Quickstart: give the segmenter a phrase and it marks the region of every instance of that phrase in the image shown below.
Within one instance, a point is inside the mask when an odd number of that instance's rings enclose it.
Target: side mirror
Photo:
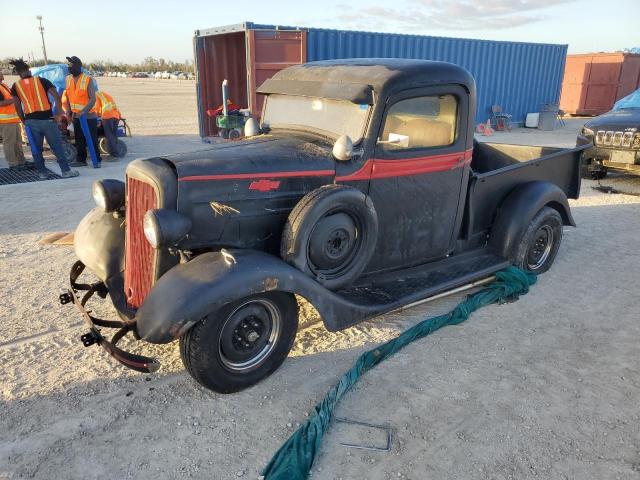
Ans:
[[[347,161],[351,159],[354,153],[353,147],[353,143],[350,137],[345,134],[337,139],[333,147],[332,153],[336,160],[343,161]]]
[[[246,121],[244,128],[244,135],[245,137],[249,137],[256,136],[260,134],[260,129],[258,123],[255,118],[251,117]]]

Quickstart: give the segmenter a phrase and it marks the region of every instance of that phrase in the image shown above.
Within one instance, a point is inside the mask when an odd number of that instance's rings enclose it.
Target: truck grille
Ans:
[[[140,307],[153,284],[155,265],[155,251],[145,237],[143,229],[143,217],[148,210],[157,208],[156,192],[152,186],[140,180],[127,178],[126,216],[125,259],[125,277],[124,281],[125,293],[128,305],[133,308]]]
[[[601,146],[606,146],[631,147],[634,134],[634,132],[609,131],[600,130],[596,132],[595,141],[596,145]]]

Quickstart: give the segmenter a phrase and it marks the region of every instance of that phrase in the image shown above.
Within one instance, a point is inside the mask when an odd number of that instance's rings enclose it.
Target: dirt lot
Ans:
[[[640,309],[637,304],[640,263],[640,196],[605,195],[592,190],[593,182],[584,182],[581,200],[571,202],[578,229],[568,228],[555,265],[518,303],[485,308],[460,327],[450,327],[414,344],[365,376],[339,407],[337,415],[394,427],[393,451],[387,453],[352,450],[341,447],[339,441],[378,440],[374,432],[358,432],[332,426],[312,472],[316,479],[640,479]],[[328,333],[308,314],[289,359],[271,378],[242,393],[223,397],[198,387],[183,370],[176,345],[135,347],[160,358],[164,367],[155,375],[144,376],[115,365],[96,347],[85,349],[77,339],[86,330],[71,306],[58,306],[57,299],[74,258],[71,248],[38,245],[38,240],[52,231],[70,231],[92,206],[89,187],[95,178],[123,178],[125,162],[106,163],[101,170],[81,169],[81,178],[0,187],[2,214],[0,225],[0,282],[2,286],[0,346],[0,479],[29,478],[92,479],[115,478],[158,479],[190,478],[205,479],[256,478],[260,469],[316,402],[361,353],[426,317],[452,308],[460,296],[398,314],[382,316],[340,333]],[[193,83],[126,79],[100,79],[102,88],[112,93],[133,125],[128,158],[204,148],[197,137]],[[515,143],[570,145],[581,122],[574,119],[563,130],[547,133],[523,129],[490,138]],[[640,178],[618,176],[602,182],[640,194]],[[114,315],[106,304],[98,305],[97,314]]]

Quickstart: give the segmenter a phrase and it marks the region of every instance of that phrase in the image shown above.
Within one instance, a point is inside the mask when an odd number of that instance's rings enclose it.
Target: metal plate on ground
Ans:
[[[0,168],[0,185],[4,185],[26,183],[41,181],[44,181],[39,178],[37,168],[31,164],[23,167],[11,169],[12,168]],[[47,176],[46,180],[61,179],[61,176],[47,169]]]

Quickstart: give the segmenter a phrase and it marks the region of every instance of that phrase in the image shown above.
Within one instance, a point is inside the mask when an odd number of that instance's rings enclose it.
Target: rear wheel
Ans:
[[[282,364],[292,347],[297,329],[298,317],[298,306],[294,295],[282,292],[269,292],[248,297],[223,307],[218,311],[209,314],[184,335],[180,338],[180,350],[183,363],[191,376],[203,386],[220,393],[233,393],[244,389],[258,382],[272,373]]]
[[[116,140],[116,152],[111,152],[108,147],[108,143],[107,138],[103,137],[99,139],[99,149],[101,154],[107,155],[111,155],[112,157],[121,158],[126,156],[128,150],[125,142],[119,139]]]
[[[559,213],[554,209],[550,207],[543,207],[536,215],[530,223],[522,238],[517,250],[516,258],[514,263],[519,267],[526,271],[537,274],[545,272],[550,268],[554,261],[561,243],[562,237],[562,219]]]

